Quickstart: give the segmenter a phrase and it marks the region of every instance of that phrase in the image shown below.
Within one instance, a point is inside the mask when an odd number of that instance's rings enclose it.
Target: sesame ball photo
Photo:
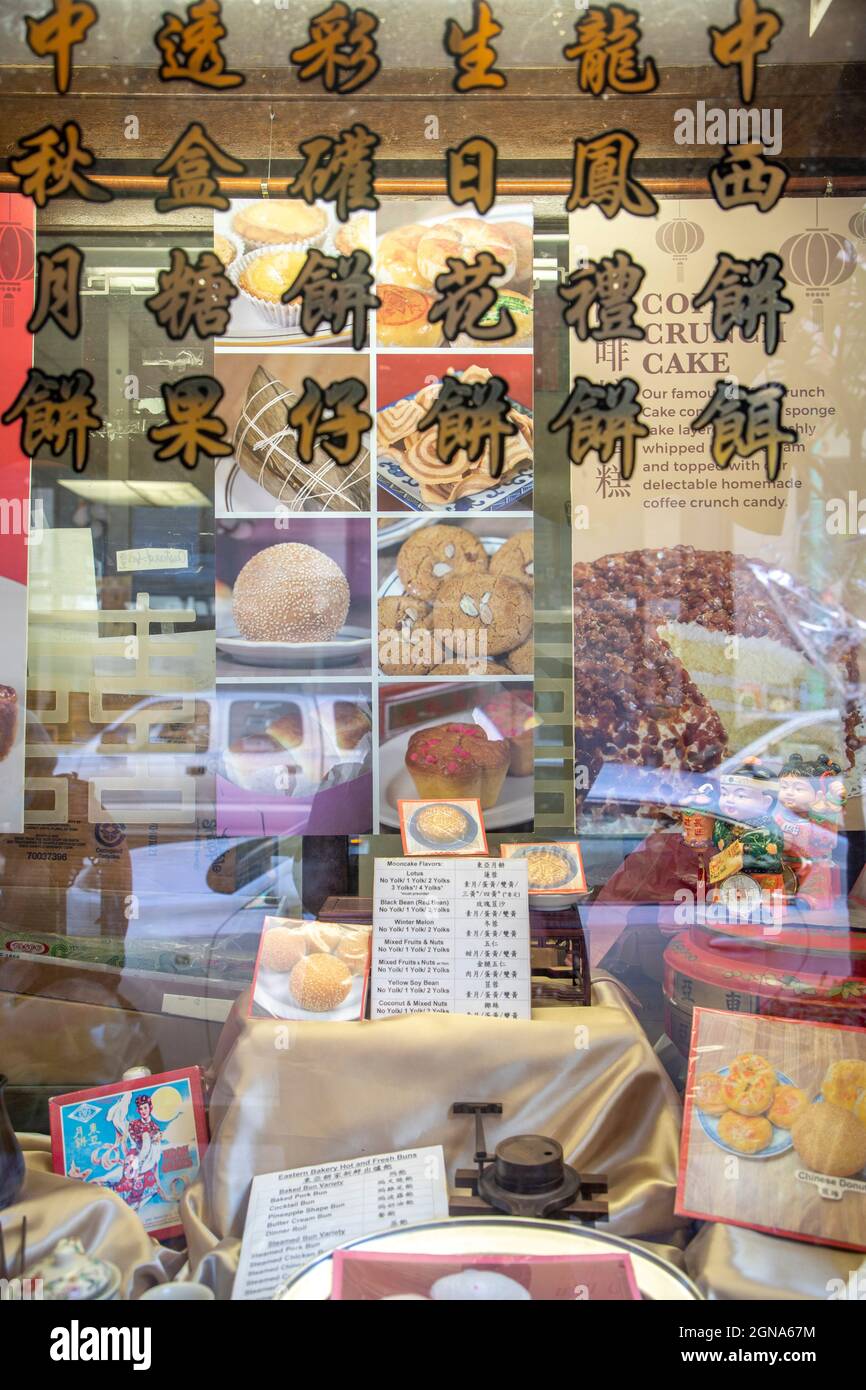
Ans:
[[[336,636],[346,620],[350,602],[349,584],[338,565],[325,554],[309,545],[294,543],[273,545],[261,551],[245,564],[235,583],[233,594],[233,613],[240,635],[249,640],[275,642],[305,642],[328,641]]]
[[[216,617],[217,677],[233,677],[239,666],[268,667],[268,675],[292,678],[326,671],[329,676],[366,674],[372,667],[371,536],[368,518],[311,516],[264,519],[221,519],[217,522],[215,556],[216,581],[222,598]]]

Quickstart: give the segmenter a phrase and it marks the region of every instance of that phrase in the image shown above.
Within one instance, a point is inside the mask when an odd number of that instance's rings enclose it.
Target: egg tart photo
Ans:
[[[266,199],[236,210],[232,220],[232,230],[253,247],[280,244],[296,244],[304,249],[323,235],[327,226],[327,215],[322,209],[297,200],[278,200]]]

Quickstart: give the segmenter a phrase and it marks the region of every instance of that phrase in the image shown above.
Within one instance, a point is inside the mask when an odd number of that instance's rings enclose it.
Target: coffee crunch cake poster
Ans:
[[[0,833],[20,833],[24,827],[24,753],[27,661],[27,587],[29,543],[39,540],[40,532],[30,528],[30,461],[20,450],[20,423],[0,424]],[[33,305],[34,227],[33,203],[30,199],[9,194],[0,199],[0,336],[6,383],[21,383],[32,362],[32,339],[26,327]]]
[[[571,216],[569,269],[625,250],[646,273],[633,299],[643,339],[580,340],[570,328],[570,373],[598,384],[633,379],[649,435],[637,441],[634,473],[623,480],[616,455],[604,465],[595,452],[571,469],[574,581],[576,793],[579,824],[645,799],[639,769],[686,772],[693,779],[739,754],[779,760],[799,751],[806,758],[827,754],[844,768],[847,827],[862,826],[866,727],[862,686],[866,669],[866,499],[862,455],[866,407],[866,215],[862,198],[784,198],[765,215],[748,206],[722,212],[711,199],[663,200],[656,218],[620,215],[610,222],[595,208]],[[796,445],[784,447],[776,481],[767,478],[763,452],[718,468],[711,455],[712,431],[691,429],[723,378],[735,389],[779,382],[786,388],[781,425],[799,431]],[[722,252],[747,261],[778,255],[791,311],[779,315],[779,342],[768,356],[762,326],[750,342],[735,327],[727,341],[717,341],[711,329],[713,303],[692,307]],[[551,438],[565,458],[565,433]]]

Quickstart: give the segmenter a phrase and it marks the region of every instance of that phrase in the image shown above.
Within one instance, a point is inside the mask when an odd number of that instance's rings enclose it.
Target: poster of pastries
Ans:
[[[328,323],[321,323],[311,339],[301,326],[301,301],[298,296],[284,303],[284,296],[303,270],[308,253],[312,248],[330,256],[348,256],[358,249],[373,254],[374,234],[372,214],[362,211],[354,213],[345,224],[338,221],[332,204],[320,202],[310,205],[300,199],[270,199],[232,200],[229,210],[214,213],[214,250],[238,294],[233,300],[227,333],[220,343],[233,349],[254,352],[261,350],[323,347],[352,348],[352,320],[337,334]]]
[[[410,203],[402,200],[385,205],[377,214],[376,293],[380,301],[376,316],[376,344],[380,350],[487,349],[531,350],[533,342],[533,210],[530,204],[510,204],[500,199],[486,216],[459,210],[445,200]],[[451,270],[450,259],[476,266],[479,255],[489,257],[499,269],[487,281],[495,296],[479,323],[490,339],[475,337],[465,326],[466,295],[462,295],[451,314],[434,307]]]
[[[316,442],[307,462],[300,457],[298,431],[289,418],[303,395],[305,377],[314,379],[323,390],[334,383],[354,377],[364,385],[369,409],[370,373],[368,354],[342,351],[290,353],[278,348],[272,351],[217,351],[214,355],[214,373],[225,393],[220,407],[232,445],[232,454],[215,462],[215,509],[217,517],[320,512],[359,514],[371,511],[371,460],[369,436],[363,435],[360,452],[351,464],[339,464]]]
[[[533,638],[534,554],[532,516],[492,513],[479,517],[403,521],[380,518],[378,528],[377,655],[380,677],[458,678],[467,675],[492,678],[531,677],[533,672]]]
[[[257,679],[306,676],[316,673],[333,676],[368,674],[372,670],[370,524],[367,518],[310,516],[269,519],[224,519],[216,524],[216,615],[217,677]]]
[[[473,514],[492,510],[532,508],[534,441],[533,400],[533,359],[530,353],[495,354],[473,351],[446,354],[378,354],[376,365],[377,383],[376,445],[379,510],[431,510]],[[428,416],[436,414],[435,409],[446,376],[455,376],[475,394],[488,395],[492,378],[505,383],[503,398],[510,404],[504,416],[511,428],[504,436],[498,414],[492,413],[495,446],[502,451],[501,468],[491,457],[490,437],[478,450],[472,449],[472,437],[467,437],[468,447],[459,447],[447,463],[442,460],[447,451],[439,440],[440,416],[427,425]]]
[[[676,1213],[701,1220],[723,1221],[807,1241],[858,1250],[866,1249],[866,1030],[751,1015],[738,1015],[696,1008],[694,1014],[684,1112]]]
[[[300,1021],[337,1022],[359,1020],[364,1014],[369,977],[372,931],[370,925],[350,925],[292,920],[266,916],[259,945],[250,1000],[250,1016]]]
[[[648,435],[637,441],[634,473],[623,479],[618,452],[604,464],[595,451],[571,467],[574,577],[575,751],[578,828],[600,807],[626,818],[641,801],[665,801],[667,773],[707,774],[733,758],[754,755],[780,766],[792,752],[811,760],[824,755],[839,765],[847,788],[848,828],[862,826],[866,733],[863,687],[866,652],[866,558],[855,501],[862,488],[861,441],[866,420],[866,396],[843,362],[862,347],[866,324],[862,310],[863,242],[851,227],[862,200],[785,198],[765,215],[748,206],[722,213],[711,199],[663,201],[658,219],[619,218],[615,231],[596,208],[570,218],[570,268],[625,251],[644,275],[634,296],[636,336],[602,339],[570,330],[571,373],[595,384],[632,379]],[[691,428],[713,400],[718,381],[733,392],[777,382],[784,386],[781,425],[799,436],[782,447],[779,475],[770,481],[763,453],[715,464],[711,428]],[[693,306],[723,253],[748,260],[780,259],[781,297],[793,307],[778,314],[778,342],[765,352],[765,322],[748,341],[736,327],[724,341],[712,333],[713,303]]]
[[[30,460],[21,453],[18,423],[0,424],[0,468],[3,480],[0,502],[0,611],[3,617],[3,641],[0,659],[0,833],[20,833],[24,827],[24,762],[27,677],[28,559],[30,545],[40,543],[42,528],[31,527]],[[4,273],[3,323],[0,332],[4,357],[4,371],[10,381],[24,379],[32,363],[32,338],[26,326],[32,308],[34,252],[34,204],[29,198],[8,194],[5,234],[15,249],[14,272],[10,264]]]
[[[532,683],[526,682],[441,680],[437,682],[379,682],[379,819],[382,832],[400,828],[400,800],[428,800],[479,799],[485,830],[532,829],[534,816],[534,756],[536,733],[541,721],[535,712]]]

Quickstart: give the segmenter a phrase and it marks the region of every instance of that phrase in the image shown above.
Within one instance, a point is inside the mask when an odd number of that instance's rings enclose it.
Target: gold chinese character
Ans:
[[[81,252],[69,243],[52,252],[39,252],[38,257],[36,303],[27,327],[30,332],[36,334],[50,317],[69,338],[76,338],[80,330],[80,305],[79,294],[81,270],[84,258]]]
[[[368,345],[368,310],[379,307],[380,301],[371,291],[374,277],[369,273],[370,255],[360,248],[348,256],[331,257],[315,248],[308,252],[299,274],[282,296],[283,303],[290,303],[297,297],[301,298],[301,328],[306,335],[313,336],[322,323],[328,323],[335,334],[341,333],[351,315],[354,350],[360,350]]]
[[[746,205],[755,205],[762,212],[768,212],[781,197],[787,182],[787,172],[781,163],[766,158],[759,144],[726,146],[725,155],[715,164],[710,167],[709,176],[712,191],[717,203],[724,211]]]
[[[786,393],[785,387],[776,382],[752,388],[737,386],[725,380],[717,380],[713,397],[696,419],[691,422],[691,428],[696,431],[712,425],[711,455],[718,468],[727,468],[735,454],[745,458],[765,450],[765,465],[768,479],[775,482],[781,467],[781,450],[784,444],[795,444],[799,437],[798,431],[781,427],[781,409]]]
[[[632,94],[653,91],[659,83],[654,61],[647,57],[642,69],[638,68],[637,46],[641,37],[637,12],[618,4],[606,6],[590,6],[585,15],[575,22],[576,42],[562,49],[566,60],[577,61],[577,84],[579,90],[599,96],[606,87],[621,94]]]
[[[335,202],[338,220],[345,222],[354,210],[379,208],[374,193],[374,153],[380,142],[379,137],[359,122],[349,129],[341,131],[338,138],[315,136],[301,143],[299,148],[305,160],[304,167],[287,188],[287,196],[301,197],[311,205],[318,199]]]
[[[379,22],[372,13],[364,9],[351,10],[342,0],[338,0],[326,10],[315,16],[309,23],[310,42],[291,51],[289,59],[299,67],[298,77],[300,81],[310,81],[320,76],[326,91],[346,94],[359,89],[374,78],[381,66],[374,37]]]
[[[66,122],[62,131],[53,126],[46,126],[19,141],[19,146],[30,153],[10,159],[10,168],[20,179],[20,191],[33,199],[38,207],[44,207],[49,199],[63,195],[71,188],[85,200],[101,202],[110,201],[112,197],[110,191],[83,175],[79,170],[88,168],[95,162],[92,152],[82,145],[82,131],[76,122]]]
[[[245,170],[245,165],[229,156],[211,140],[203,126],[198,121],[189,125],[165,158],[155,169],[155,174],[170,174],[168,195],[161,195],[154,202],[158,212],[168,212],[181,207],[196,206],[208,207],[223,211],[229,208],[229,199],[220,192],[219,183],[213,172],[214,166],[225,173],[242,174]]]
[[[21,418],[21,450],[32,458],[44,444],[49,445],[54,456],[60,455],[72,443],[72,464],[74,471],[82,473],[89,459],[89,433],[102,428],[103,421],[95,412],[94,380],[91,374],[80,368],[70,376],[51,377],[34,368],[29,371],[24,385],[15,401],[0,418],[7,425]]]
[[[196,264],[191,264],[182,248],[172,248],[170,269],[160,271],[158,276],[159,292],[145,301],[146,306],[173,340],[183,338],[191,325],[201,339],[225,334],[230,314],[230,304],[239,291],[224,274],[223,264],[213,252],[202,252]]]
[[[634,322],[636,307],[634,298],[645,276],[644,268],[634,262],[626,251],[617,250],[612,257],[604,257],[597,263],[591,261],[574,271],[556,290],[566,306],[562,314],[565,324],[574,329],[579,340],[584,341],[590,336],[597,341],[625,338],[640,340],[645,337],[645,330]],[[597,312],[597,323],[590,327],[590,313],[594,306]]]
[[[484,381],[464,382],[455,374],[448,374],[442,380],[440,391],[417,427],[422,432],[437,425],[436,453],[442,464],[448,464],[459,450],[464,450],[470,463],[477,462],[489,447],[489,470],[493,478],[500,477],[505,461],[505,441],[517,432],[517,425],[508,417],[513,405],[507,397],[507,383],[495,374]]]
[[[726,30],[709,27],[711,56],[722,67],[734,66],[738,68],[739,87],[741,100],[748,105],[753,99],[756,83],[756,59],[758,54],[766,53],[782,27],[782,20],[774,10],[760,7],[759,0],[737,0],[736,12],[737,20]]]
[[[225,423],[213,413],[225,393],[220,385],[212,376],[186,377],[175,383],[166,383],[161,387],[168,423],[151,427],[147,432],[147,438],[155,445],[160,445],[155,454],[156,459],[162,461],[179,457],[184,467],[191,469],[197,465],[200,452],[209,458],[225,456],[232,453],[232,444],[224,439],[227,429]]]
[[[625,377],[618,382],[594,385],[584,377],[576,377],[570,394],[560,411],[547,427],[551,433],[568,428],[568,455],[573,464],[580,465],[588,453],[595,450],[602,464],[606,464],[618,449],[621,478],[628,480],[633,474],[636,458],[636,442],[650,433],[649,427],[641,420],[637,381]]]
[[[446,151],[447,186],[449,199],[457,206],[472,202],[480,214],[485,215],[493,205],[496,195],[497,167],[497,147],[485,137],[469,137],[459,146]]]
[[[246,80],[242,73],[227,70],[220,43],[228,34],[221,21],[221,6],[218,0],[195,0],[187,9],[187,23],[173,13],[167,12],[163,15],[163,25],[153,39],[164,57],[158,74],[162,81],[187,80],[205,87],[221,89],[242,85]]]
[[[479,340],[497,340],[514,335],[515,329],[513,317],[507,308],[501,309],[493,322],[485,324],[481,321],[496,303],[497,291],[490,282],[495,276],[504,277],[505,269],[490,252],[478,252],[472,264],[453,256],[446,259],[447,271],[437,276],[433,285],[441,297],[431,306],[428,316],[429,323],[443,322],[444,337],[452,342],[462,331]]]
[[[654,216],[658,211],[658,203],[639,182],[631,176],[630,165],[638,147],[638,141],[625,130],[613,130],[588,140],[576,139],[574,143],[574,169],[572,189],[566,207],[569,212],[596,204],[607,218],[613,218],[622,208],[636,216]]]
[[[88,30],[97,22],[98,14],[93,5],[83,0],[54,0],[52,11],[40,18],[26,16],[27,44],[37,57],[53,56],[55,86],[58,93],[65,94],[69,89],[72,68],[71,51],[73,47],[83,42]]]
[[[347,465],[355,461],[362,448],[363,436],[372,426],[372,416],[360,407],[366,398],[366,388],[360,380],[351,378],[331,383],[324,390],[311,378],[305,378],[303,395],[288,413],[288,423],[297,433],[297,448],[299,457],[304,464],[312,464],[317,444],[338,464]]]
[[[500,89],[505,87],[507,79],[504,74],[495,68],[497,53],[491,41],[502,33],[502,27],[493,15],[491,7],[486,0],[473,0],[473,14],[472,27],[465,31],[453,18],[447,21],[444,40],[446,51],[457,59],[457,71],[452,84],[455,90],[462,93],[477,89]]]
[[[722,341],[730,337],[733,328],[738,327],[746,341],[754,338],[763,322],[765,351],[769,356],[775,352],[779,336],[779,315],[793,310],[792,302],[782,297],[786,282],[779,274],[782,262],[778,256],[766,252],[761,260],[738,261],[726,253],[720,253],[708,280],[692,301],[693,308],[699,309],[708,302],[713,303],[712,330],[716,340]]]

